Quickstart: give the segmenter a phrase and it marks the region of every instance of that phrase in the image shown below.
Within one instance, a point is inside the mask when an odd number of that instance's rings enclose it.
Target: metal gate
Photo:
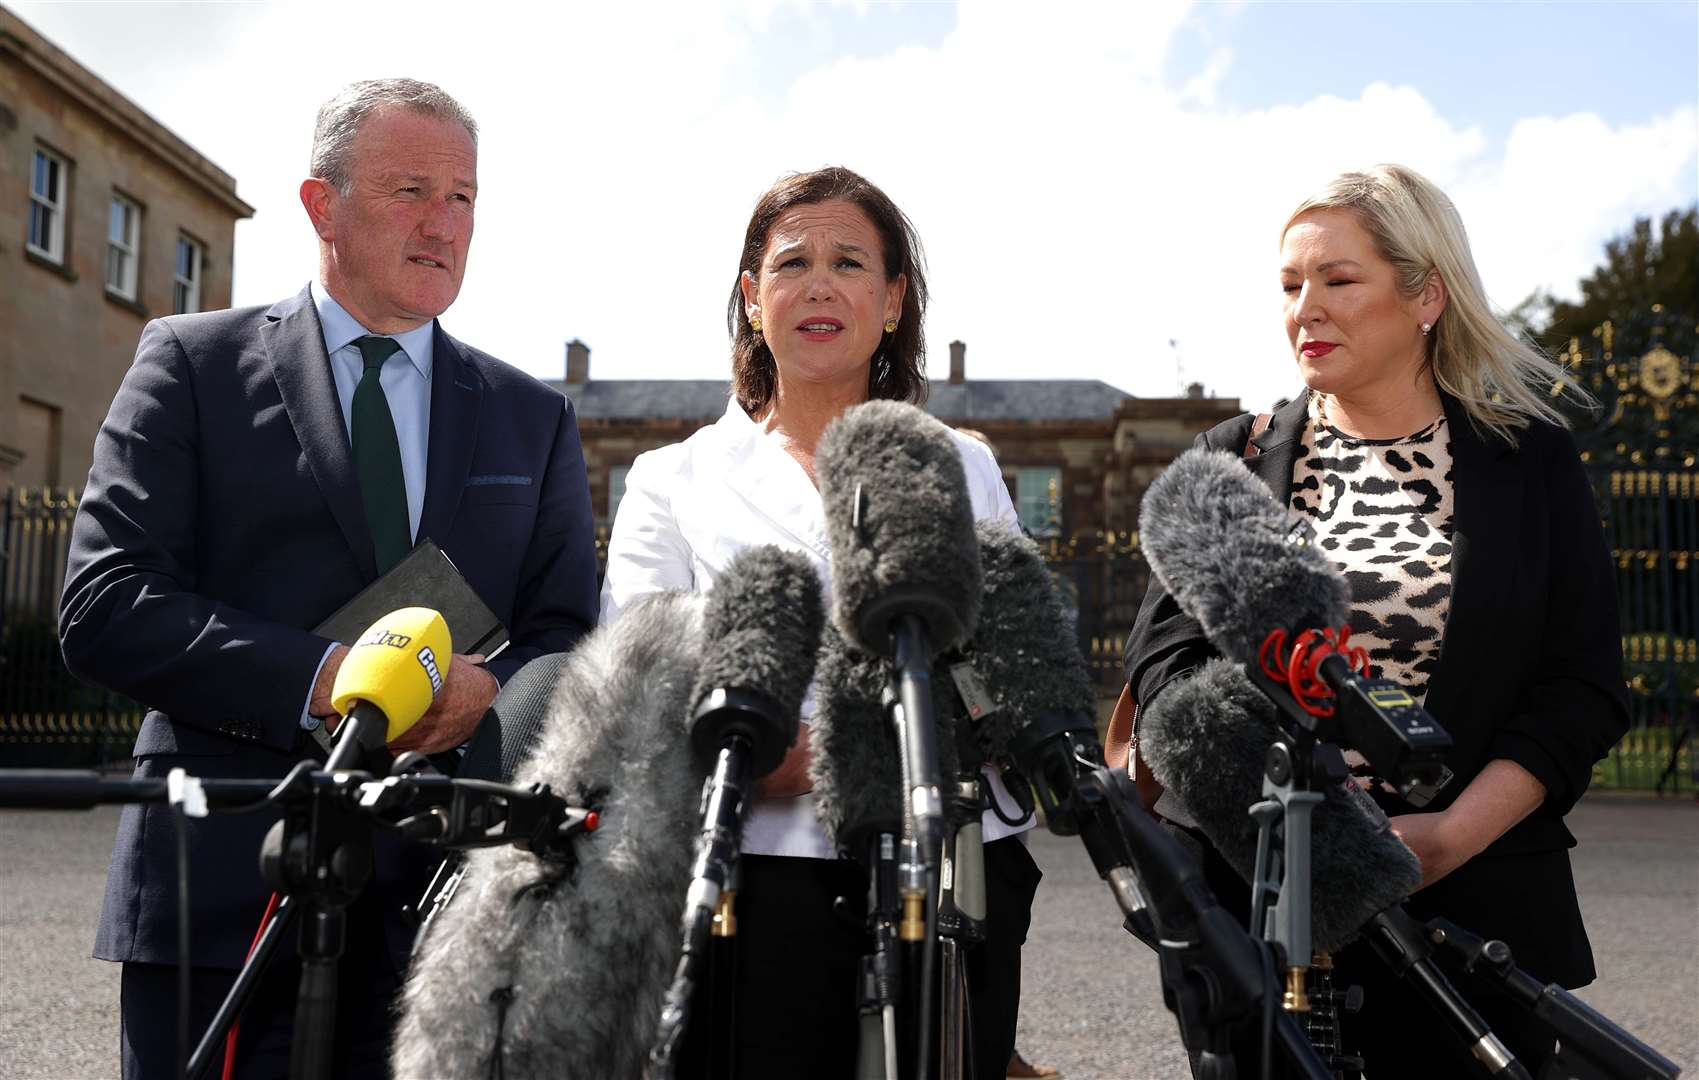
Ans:
[[[1694,380],[1695,326],[1669,318],[1659,304],[1648,311],[1599,325],[1587,340],[1573,338],[1562,358],[1570,378],[1600,399],[1597,413],[1572,413],[1576,439],[1595,490],[1605,534],[1615,562],[1624,639],[1625,676],[1631,695],[1631,731],[1595,771],[1594,784],[1601,787],[1649,788],[1672,794],[1699,785],[1691,737],[1699,716],[1699,571],[1693,564],[1699,553],[1699,392]]]

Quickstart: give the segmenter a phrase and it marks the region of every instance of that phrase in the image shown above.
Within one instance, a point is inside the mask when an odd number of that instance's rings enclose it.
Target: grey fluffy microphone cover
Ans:
[[[749,732],[754,753],[754,774],[762,776],[776,768],[795,739],[799,710],[813,675],[824,619],[821,581],[807,556],[768,545],[740,550],[718,576],[705,604],[702,659],[694,696],[697,706],[714,689],[735,689],[760,692],[775,706],[773,718],[744,716],[740,722],[760,727]],[[707,761],[719,749],[697,741],[696,752]],[[767,718],[779,721],[779,730],[768,730]]]
[[[910,404],[875,400],[851,408],[829,425],[818,446],[816,463],[832,554],[834,620],[843,636],[867,651],[889,657],[894,647],[888,628],[898,615],[917,615],[925,621],[934,654],[958,643],[973,631],[979,608],[980,568],[973,513],[960,452],[946,426]]]
[[[686,731],[702,650],[702,598],[667,592],[635,602],[616,622],[585,637],[564,663],[534,752],[517,770],[515,783],[546,782],[564,796],[601,806],[601,828],[578,838],[576,866],[568,873],[515,847],[473,851],[458,891],[420,940],[406,987],[391,1060],[394,1076],[410,1077],[608,1078],[642,1075],[664,995],[680,953],[679,925],[691,872],[703,771],[694,764]]]
[[[1295,540],[1307,535],[1301,518],[1277,504],[1267,486],[1231,454],[1194,448],[1177,457],[1152,483],[1142,503],[1139,540],[1152,569],[1183,610],[1196,619],[1211,642],[1227,657],[1253,663],[1265,635],[1278,627],[1290,631],[1316,626],[1337,626],[1347,619],[1350,601],[1349,586],[1319,547]]]

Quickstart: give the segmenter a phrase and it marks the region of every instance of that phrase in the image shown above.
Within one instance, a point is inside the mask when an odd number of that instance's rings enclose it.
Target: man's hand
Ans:
[[[331,701],[333,688],[337,674],[349,651],[349,646],[336,644],[324,660],[320,668],[311,693],[308,709],[310,715],[321,718],[335,717],[337,713]]]
[[[419,721],[388,745],[395,752],[417,751],[429,754],[449,750],[469,740],[500,687],[495,677],[479,665],[485,658],[480,654],[465,655],[454,654],[443,685],[431,707]]]

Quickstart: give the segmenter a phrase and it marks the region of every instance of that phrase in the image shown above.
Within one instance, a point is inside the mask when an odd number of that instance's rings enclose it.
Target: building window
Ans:
[[[28,249],[55,262],[64,262],[64,231],[68,174],[65,160],[43,149],[36,148],[32,176]]]
[[[1062,521],[1061,470],[1056,467],[1019,468],[1016,473],[1016,509],[1023,527],[1033,536],[1054,536],[1060,534]]]
[[[136,300],[139,233],[141,209],[135,202],[114,192],[111,201],[109,216],[108,247],[106,267],[106,287],[109,292],[128,300]]]
[[[57,486],[61,479],[61,452],[63,441],[63,415],[59,407],[21,395],[17,407],[17,436],[19,448],[23,451],[23,459],[14,470],[13,481],[17,487]]]
[[[609,468],[608,479],[608,505],[607,520],[611,525],[624,494],[629,466],[613,466]]]
[[[193,313],[201,310],[201,295],[203,274],[204,250],[200,244],[180,234],[177,241],[173,293],[173,309],[176,314]]]

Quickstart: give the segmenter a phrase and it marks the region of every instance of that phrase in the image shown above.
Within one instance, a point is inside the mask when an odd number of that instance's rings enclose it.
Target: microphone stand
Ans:
[[[186,1078],[196,1080],[207,1075],[232,1023],[245,1006],[286,933],[305,909],[312,918],[299,938],[303,966],[291,1053],[291,1078],[328,1077],[334,1041],[336,970],[342,947],[345,909],[368,881],[371,864],[370,840],[377,825],[448,849],[516,844],[554,861],[573,861],[572,837],[600,824],[596,811],[570,806],[543,784],[525,788],[437,775],[393,775],[380,782],[355,769],[329,771],[306,759],[280,781],[183,777],[183,782],[203,793],[208,810],[239,814],[281,805],[285,813],[262,845],[262,865],[288,890],[190,1059]],[[169,798],[167,779],[112,780],[90,770],[0,770],[0,807],[70,810],[105,804],[163,802]],[[394,763],[398,772],[426,764],[422,755],[405,754]],[[427,808],[421,813],[398,816],[420,803]],[[321,866],[324,886],[313,884]],[[332,761],[344,762],[350,755],[333,754]]]
[[[1196,1074],[1205,1080],[1231,1080],[1236,1074],[1230,1035],[1274,992],[1265,973],[1263,946],[1232,919],[1209,890],[1196,864],[1143,808],[1131,778],[1106,766],[1094,726],[1088,717],[1051,714],[1030,723],[1010,740],[1008,751],[1039,797],[1049,829],[1057,835],[1079,835],[1099,874],[1109,886],[1123,913],[1128,931],[1158,951],[1165,1004],[1176,1016],[1184,1045],[1196,1056]],[[1284,1055],[1305,1080],[1334,1080],[1332,1075],[1289,1015],[1274,1009],[1272,1033]]]
[[[926,622],[916,614],[900,614],[889,625],[894,648],[891,681],[884,696],[885,706],[901,748],[901,774],[904,793],[902,855],[899,865],[898,887],[902,903],[901,938],[915,955],[908,969],[906,998],[915,1003],[912,1025],[903,1041],[912,1050],[916,1078],[929,1074],[932,997],[936,963],[937,865],[942,842],[943,816],[931,668],[933,656]]]
[[[982,825],[985,801],[979,769],[968,765],[974,755],[964,754],[954,787],[945,800],[947,828],[941,863],[938,914],[937,919],[941,965],[939,1080],[961,1080],[968,1075],[966,1050],[971,1024],[968,1005],[964,947],[985,941],[987,916]],[[968,731],[964,724],[958,731]]]
[[[1285,963],[1282,1012],[1308,1014],[1313,1010],[1306,982],[1312,965],[1331,968],[1331,958],[1313,954],[1311,932],[1311,834],[1313,809],[1323,801],[1326,785],[1346,782],[1350,774],[1339,746],[1323,737],[1324,733],[1282,717],[1281,730],[1265,759],[1264,800],[1249,808],[1259,830],[1253,873],[1250,928],[1278,946]],[[1371,945],[1389,968],[1420,992],[1460,1036],[1491,1076],[1515,1080],[1530,1080],[1528,1072],[1430,959],[1431,950],[1412,929],[1413,923],[1396,908],[1375,916],[1366,927]],[[1334,994],[1330,989],[1323,1007],[1321,1038],[1325,1045],[1341,1048]],[[1361,1067],[1359,1058],[1341,1053],[1331,1056],[1329,1067]]]
[[[1543,984],[1515,965],[1510,948],[1499,940],[1485,940],[1443,918],[1434,918],[1421,927],[1426,942],[1461,962],[1467,974],[1479,981],[1491,983],[1557,1036],[1559,1050],[1548,1073],[1558,1077],[1591,1080],[1655,1078],[1659,1080],[1675,1080],[1681,1070],[1676,1064],[1556,984]],[[1402,912],[1388,913],[1388,919],[1409,919]]]
[[[741,687],[717,687],[706,692],[696,706],[688,731],[699,755],[713,754],[714,767],[703,786],[697,854],[681,920],[682,950],[674,978],[666,993],[650,1055],[655,1080],[671,1080],[689,1023],[692,996],[699,981],[712,936],[730,936],[736,923],[732,908],[744,821],[754,800],[756,780],[778,767],[795,736],[795,718],[763,692]]]
[[[862,957],[858,993],[860,1032],[856,1073],[857,1080],[898,1080],[900,1056],[896,1009],[902,975],[902,957],[897,945],[901,905],[897,884],[899,876],[896,835],[888,830],[869,830],[864,835],[860,860],[868,875],[865,924],[873,949]],[[849,918],[847,899],[838,897],[838,912]]]
[[[684,943],[674,979],[666,994],[651,1055],[655,1080],[670,1080],[676,1069],[675,1058],[689,1022],[690,1000],[700,975],[725,888],[731,884],[739,852],[744,809],[754,795],[754,772],[750,740],[744,733],[727,735],[716,757],[715,769],[704,783],[702,822],[696,861],[682,919]]]

